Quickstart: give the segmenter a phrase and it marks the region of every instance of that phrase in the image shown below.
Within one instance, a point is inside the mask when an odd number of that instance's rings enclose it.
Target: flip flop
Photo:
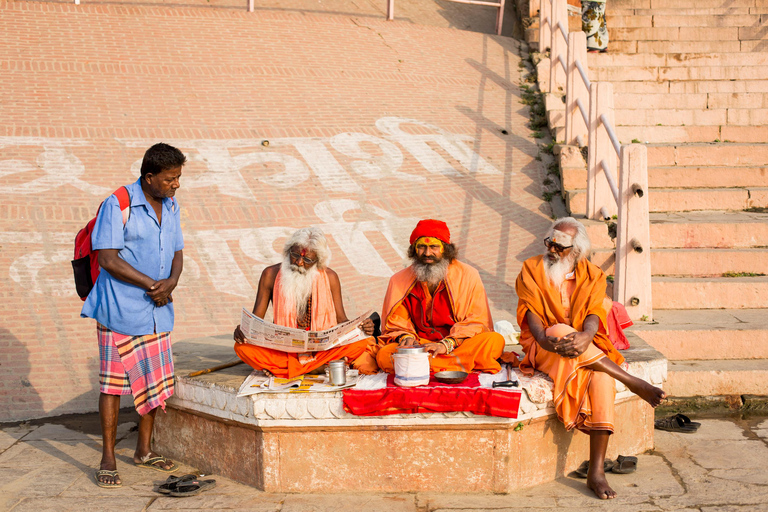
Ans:
[[[581,464],[574,472],[578,477],[583,478],[587,478],[589,469],[589,460],[584,460]],[[614,466],[614,462],[607,458],[604,462],[604,471],[607,472],[611,471]]]
[[[169,494],[176,490],[177,486],[183,483],[193,481],[198,478],[198,475],[192,474],[187,474],[180,477],[172,475],[168,477],[168,478],[163,484],[159,485],[156,491],[162,494]]]
[[[114,470],[106,470],[100,469],[95,472],[95,477],[96,483],[99,487],[106,488],[117,488],[122,487],[122,483],[109,483],[100,481],[99,479],[101,476],[118,477],[118,471]]]
[[[637,464],[638,460],[636,456],[625,456],[619,455],[611,471],[618,474],[627,474],[635,472],[637,468]]]
[[[669,416],[655,421],[654,424],[655,429],[666,431],[684,433],[694,433],[699,427],[688,426],[683,419],[679,417],[680,415]]]
[[[184,497],[197,495],[204,491],[214,488],[216,485],[216,481],[212,479],[208,480],[194,480],[176,484],[176,489],[168,494],[173,497]]]
[[[140,462],[134,462],[135,466],[143,468],[147,468],[166,473],[174,472],[179,469],[179,466],[174,463],[169,459],[165,457],[161,456],[151,457],[145,456],[147,457],[142,458]],[[165,464],[169,463],[172,465],[167,469],[166,469],[158,465],[158,463],[163,463]]]
[[[680,419],[685,427],[692,428],[696,431],[701,425],[701,423],[691,421],[690,418],[683,414],[679,413],[674,416]]]

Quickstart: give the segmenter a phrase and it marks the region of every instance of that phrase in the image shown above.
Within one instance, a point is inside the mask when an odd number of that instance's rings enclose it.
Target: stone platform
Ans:
[[[508,492],[550,481],[571,471],[588,456],[588,436],[577,432],[566,432],[555,415],[551,400],[551,380],[537,376],[525,384],[518,419],[479,416],[467,413],[423,414],[376,417],[358,417],[343,411],[342,393],[266,394],[237,398],[237,390],[251,370],[246,364],[194,378],[186,377],[189,373],[235,359],[230,336],[216,336],[175,343],[174,348],[177,380],[175,397],[168,401],[167,414],[157,414],[155,437],[156,450],[200,468],[203,472],[219,474],[269,492]],[[609,448],[609,456],[636,454],[653,448],[653,409],[619,385],[616,402],[616,431]],[[666,359],[630,332],[631,349],[625,352],[630,372],[659,385],[666,379]]]

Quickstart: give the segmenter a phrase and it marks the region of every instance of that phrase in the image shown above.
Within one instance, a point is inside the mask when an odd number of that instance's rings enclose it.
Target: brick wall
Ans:
[[[231,333],[238,321],[240,308],[252,306],[261,269],[276,261],[286,234],[306,225],[320,225],[329,236],[349,315],[380,307],[389,274],[403,267],[408,235],[419,218],[432,217],[447,220],[464,260],[480,269],[497,318],[513,318],[516,299],[512,288],[522,260],[538,252],[536,242],[548,226],[548,207],[540,200],[537,148],[525,126],[527,111],[518,101],[518,42],[482,34],[373,19],[207,9],[0,2],[0,365],[0,422],[96,409],[98,357],[93,320],[79,318],[81,302],[74,293],[70,263],[75,233],[94,215],[100,201],[119,186],[135,180],[144,150],[158,140],[179,146],[189,157],[178,194],[186,243],[184,274],[174,295],[177,317],[174,339]]]

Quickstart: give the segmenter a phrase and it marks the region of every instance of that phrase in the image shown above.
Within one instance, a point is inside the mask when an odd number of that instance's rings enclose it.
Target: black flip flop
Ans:
[[[635,472],[637,468],[637,464],[638,460],[636,456],[625,456],[619,455],[616,461],[611,470],[613,473],[622,474],[627,474]]]
[[[690,418],[683,414],[679,413],[674,416],[678,418],[683,422],[684,426],[688,428],[692,428],[696,431],[701,425],[701,423],[691,421]]]
[[[583,478],[587,478],[589,469],[589,460],[584,460],[581,464],[574,472],[578,477]],[[614,462],[607,458],[604,462],[604,471],[607,472],[611,471],[614,466]]]
[[[192,474],[187,474],[182,476],[169,476],[167,480],[162,484],[158,486],[157,491],[162,494],[169,494],[176,490],[177,485],[187,482],[193,481],[198,478],[198,475]]]
[[[680,414],[660,419],[654,422],[654,428],[665,431],[684,433],[695,433],[699,426],[688,426],[682,418],[680,418]]]
[[[185,497],[197,495],[204,491],[214,488],[216,485],[216,481],[212,479],[208,480],[200,480],[196,479],[191,481],[178,483],[176,485],[176,489],[168,494],[173,497]]]

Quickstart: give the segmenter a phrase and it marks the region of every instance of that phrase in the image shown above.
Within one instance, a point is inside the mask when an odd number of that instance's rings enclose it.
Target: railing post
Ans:
[[[247,11],[249,12],[253,12],[254,10],[254,0],[248,0],[247,3]]]
[[[387,20],[391,22],[394,18],[394,0],[387,0]]]
[[[631,319],[637,320],[644,316],[652,319],[652,294],[650,249],[647,151],[645,146],[640,144],[622,145],[619,185],[620,201],[618,213],[615,270],[614,300],[624,305]]]
[[[563,37],[558,26],[561,23],[568,35],[567,0],[552,0],[551,22],[550,63],[550,92],[554,92],[565,87],[565,81],[566,75],[559,61],[560,57],[565,61],[567,54],[567,46],[568,42]]]
[[[590,89],[589,114],[588,171],[587,194],[587,219],[602,219],[604,215],[600,212],[604,208],[609,216],[615,215],[618,210],[617,206],[601,164],[604,160],[615,173],[616,171],[617,155],[609,136],[600,118],[604,114],[611,124],[615,127],[613,111],[613,97],[612,84],[608,82],[592,82]]]
[[[503,19],[505,6],[505,0],[500,0],[500,4],[498,9],[496,23],[496,33],[500,36],[502,32],[503,23]]]
[[[552,27],[551,23],[552,17],[552,9],[551,0],[541,0],[541,6],[539,16],[539,52],[544,53],[551,42]]]
[[[565,129],[565,145],[577,145],[580,137],[586,144],[588,133],[587,126],[578,107],[577,100],[581,100],[582,105],[586,108],[589,103],[589,89],[584,82],[576,65],[576,61],[580,62],[583,70],[588,74],[586,43],[586,34],[582,32],[573,32],[568,34],[567,68],[566,79],[566,106]]]

